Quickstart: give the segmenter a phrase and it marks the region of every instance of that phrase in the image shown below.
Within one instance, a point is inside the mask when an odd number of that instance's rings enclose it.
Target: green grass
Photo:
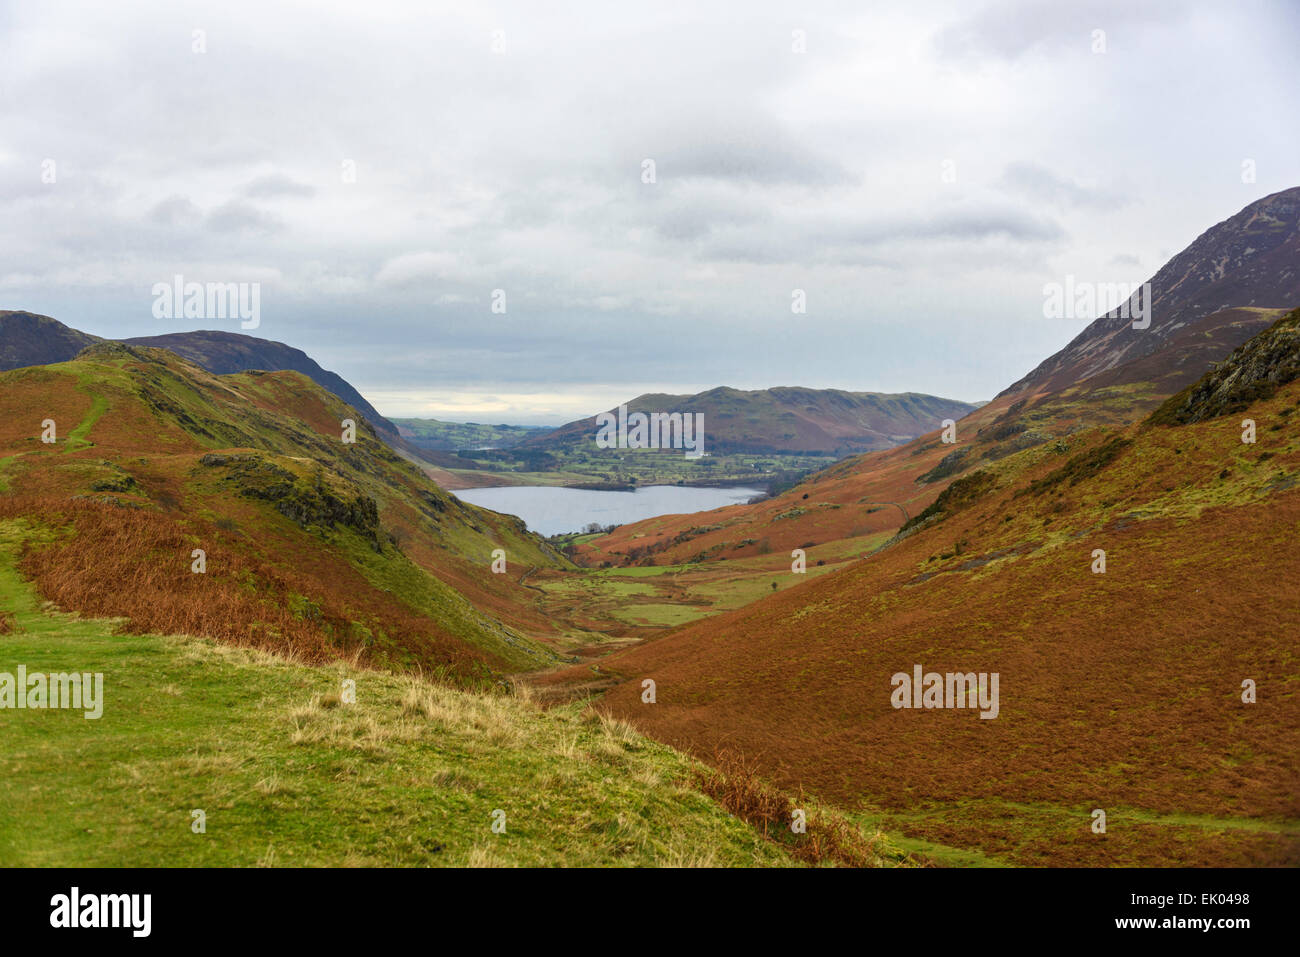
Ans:
[[[451,451],[462,449],[470,450],[489,446],[507,448],[534,435],[551,431],[549,427],[446,422],[433,419],[407,418],[389,418],[392,423],[409,431],[412,441],[427,448]]]
[[[692,607],[688,605],[664,603],[638,603],[615,608],[613,614],[620,619],[634,624],[639,623],[667,627],[672,627],[690,622],[711,613],[713,609]]]
[[[92,395],[92,404],[86,415],[67,437],[65,451],[71,451],[77,448],[93,445],[87,437],[91,429],[108,408],[108,400],[102,395],[95,391]]]
[[[349,529],[338,529],[332,540],[373,586],[394,596],[394,601],[400,601],[417,612],[435,619],[445,628],[469,643],[495,654],[514,669],[528,670],[552,664],[559,660],[557,655],[545,645],[490,617],[453,589],[428,573],[401,554],[390,550],[380,554],[369,547],[366,541]],[[399,657],[391,663],[400,667],[406,664]]]
[[[98,721],[63,710],[0,710],[0,866],[491,865],[789,865],[783,850],[691,788],[691,760],[641,736],[622,723],[602,721],[577,704],[546,711],[520,696],[465,693],[404,676],[334,667],[312,667],[195,638],[114,635],[112,621],[80,619],[45,609],[14,568],[17,546],[29,533],[13,522],[0,524],[0,608],[12,614],[16,630],[0,636],[0,672],[90,671],[104,674],[104,714]],[[331,706],[346,677],[356,680],[356,704]],[[206,833],[192,833],[192,809],[206,812]],[[505,810],[506,833],[492,833],[493,811]]]

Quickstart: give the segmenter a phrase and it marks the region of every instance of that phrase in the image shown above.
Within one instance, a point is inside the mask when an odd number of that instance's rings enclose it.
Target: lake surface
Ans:
[[[693,513],[745,502],[763,493],[762,489],[745,487],[709,488],[661,485],[639,488],[634,491],[598,491],[559,487],[515,486],[455,490],[456,496],[467,502],[499,512],[515,515],[523,519],[529,529],[544,536],[579,531],[593,521],[602,525],[623,524],[666,514]]]

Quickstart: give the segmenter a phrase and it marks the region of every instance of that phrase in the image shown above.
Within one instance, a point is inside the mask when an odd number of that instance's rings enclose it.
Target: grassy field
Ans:
[[[508,448],[533,435],[550,431],[549,427],[446,422],[432,419],[406,418],[389,418],[405,438],[417,445],[425,448],[452,451],[460,449],[497,448]]]
[[[45,608],[15,568],[16,550],[31,531],[18,522],[0,523],[0,672],[101,672],[104,676],[104,716],[88,721],[79,710],[0,710],[0,866],[404,866],[523,865],[790,866],[791,854],[695,789],[697,766],[690,759],[576,703],[544,711],[521,693],[470,694],[409,677],[354,669],[344,663],[315,668],[260,652],[190,638],[115,634],[112,620],[76,618]],[[356,681],[356,703],[339,703],[345,678]],[[205,833],[193,832],[194,810],[205,812]],[[505,833],[492,831],[496,811],[504,812]]]
[[[621,488],[656,485],[751,485],[762,488],[787,487],[804,474],[833,464],[835,456],[779,453],[732,453],[687,460],[680,450],[602,450],[593,446],[527,457],[519,449],[490,452],[463,451],[461,456],[477,463],[483,470],[430,468],[430,472],[445,488],[461,488],[501,484],[524,485],[605,486]]]
[[[634,627],[659,628],[678,626],[716,613],[733,610],[833,571],[873,550],[889,538],[887,532],[830,542],[809,553],[805,573],[792,574],[790,555],[774,553],[722,562],[584,569],[578,572],[566,570],[538,570],[528,580],[544,592],[543,604],[556,611],[579,609],[594,622],[614,620]],[[578,540],[596,538],[581,535]]]

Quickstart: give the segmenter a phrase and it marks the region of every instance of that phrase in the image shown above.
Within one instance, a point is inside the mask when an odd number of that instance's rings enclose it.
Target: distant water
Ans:
[[[712,488],[677,486],[649,486],[630,491],[600,491],[555,487],[525,486],[509,486],[458,490],[454,494],[464,501],[496,511],[521,517],[531,531],[544,535],[579,531],[592,522],[602,525],[623,524],[661,515],[699,512],[744,502],[760,494],[764,490],[746,487]]]

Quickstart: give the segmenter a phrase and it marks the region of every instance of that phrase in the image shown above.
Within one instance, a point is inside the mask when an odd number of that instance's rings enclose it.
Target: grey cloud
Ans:
[[[200,221],[203,215],[202,210],[194,203],[185,196],[174,195],[156,204],[149,213],[149,219],[156,224],[166,226],[190,226]]]
[[[685,189],[681,190],[663,190],[663,201],[643,204],[639,211],[649,216],[656,233],[661,239],[678,242],[689,242],[703,239],[719,229],[738,226],[752,227],[773,221],[762,197],[742,194],[724,195],[707,191]]]
[[[683,179],[705,179],[767,185],[798,185],[812,187],[826,187],[849,184],[855,180],[840,162],[799,143],[794,136],[771,119],[749,109],[739,110],[724,106],[716,113],[682,119],[657,133],[643,137],[644,158],[655,159],[657,178],[661,182]]]
[[[310,197],[316,194],[316,189],[308,184],[301,183],[282,173],[277,173],[258,178],[245,185],[241,191],[242,195],[254,198],[287,197]]]
[[[897,268],[909,257],[879,253],[880,248],[919,243],[952,243],[976,245],[997,239],[1028,245],[1059,243],[1067,234],[1056,220],[1008,208],[982,206],[941,212],[933,216],[913,218],[847,219],[838,216],[808,217],[797,223],[781,221],[776,228],[755,232],[741,230],[721,237],[704,251],[705,258],[756,263],[836,262]],[[951,251],[945,250],[939,255],[951,264]],[[921,264],[915,255],[910,257],[913,266]]]
[[[1007,192],[1019,195],[1035,202],[1047,204],[1060,208],[1071,207],[1110,210],[1119,208],[1129,203],[1129,198],[1113,190],[1083,186],[1072,180],[1058,175],[1042,165],[1024,162],[1017,162],[1006,165],[998,186]]]
[[[0,104],[0,254],[8,307],[36,309],[107,336],[161,331],[138,290],[174,273],[263,278],[263,334],[313,350],[333,350],[340,373],[355,381],[427,390],[451,378],[490,391],[502,382],[544,380],[556,391],[588,374],[630,383],[650,369],[666,384],[687,374],[708,383],[740,368],[763,380],[871,388],[880,368],[899,366],[899,389],[977,368],[976,394],[992,394],[1069,338],[1064,325],[1024,324],[1041,310],[1041,277],[1106,263],[1118,244],[1149,267],[1258,195],[1295,184],[1296,128],[1275,119],[1297,113],[1300,62],[1291,56],[1297,16],[1281,3],[1192,4],[1192,14],[1122,2],[1030,5],[923,0],[884,11],[845,1],[796,9],[768,0],[610,7],[593,0],[552,8],[505,0],[494,10],[508,34],[508,55],[492,55],[481,13],[470,4],[319,5],[308,19],[282,5],[233,0],[207,8],[208,54],[191,53],[189,31],[161,0],[10,5],[16,42],[0,57],[7,96]],[[814,306],[800,328],[800,348],[751,317],[787,317],[791,287],[807,288]],[[916,333],[951,340],[958,317],[982,331],[956,365],[916,346]],[[868,316],[925,316],[886,341]],[[1089,31],[1108,30],[1111,57],[1086,59]],[[1238,152],[1259,160],[1258,190],[1240,183]],[[493,287],[509,290],[509,316],[492,317],[487,304]],[[940,185],[937,166],[945,156],[959,159],[961,181]],[[1015,331],[1020,352],[1012,357],[984,327]],[[40,158],[59,160],[58,185],[39,183]],[[808,53],[791,55],[790,30],[807,29]],[[641,159],[656,159],[658,183],[640,183]],[[340,183],[341,160],[357,160],[357,183]],[[1130,197],[1144,216],[1108,216]],[[405,361],[413,341],[435,359]]]
[[[1173,22],[1187,15],[1191,4],[1182,0],[1146,0],[1142,4],[1128,0],[1075,0],[1068,4],[1038,0],[1005,0],[986,4],[972,16],[939,30],[934,37],[935,48],[942,58],[952,60],[976,60],[986,57],[1015,60],[1034,50],[1072,46],[1081,54],[1091,54],[1092,32],[1099,29],[1107,34],[1108,49],[1112,39],[1120,39],[1123,28],[1134,25]]]
[[[273,216],[243,201],[233,200],[223,204],[212,210],[207,219],[207,226],[216,232],[254,234],[269,234],[282,230],[282,224]]]

